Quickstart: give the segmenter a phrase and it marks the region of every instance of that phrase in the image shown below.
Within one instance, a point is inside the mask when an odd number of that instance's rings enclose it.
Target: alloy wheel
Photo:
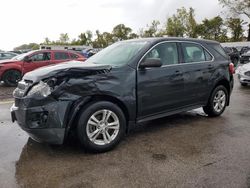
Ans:
[[[114,141],[117,136],[119,132],[120,126],[120,122],[118,117],[113,111],[105,109],[103,109],[98,111],[91,115],[87,122],[86,131],[88,137],[91,142],[97,145],[106,145]]]
[[[226,104],[226,95],[224,91],[222,90],[218,90],[216,94],[214,95],[213,106],[214,110],[218,113],[220,113],[224,108]]]

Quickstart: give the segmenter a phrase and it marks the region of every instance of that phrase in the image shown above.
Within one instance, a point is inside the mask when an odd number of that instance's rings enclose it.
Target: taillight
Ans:
[[[233,63],[230,63],[229,66],[229,72],[232,74],[236,73],[235,72],[235,68]]]

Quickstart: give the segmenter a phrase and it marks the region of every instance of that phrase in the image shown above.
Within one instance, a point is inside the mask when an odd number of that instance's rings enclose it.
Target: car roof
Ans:
[[[28,52],[28,53],[41,52],[68,52],[72,53],[79,54],[79,52],[72,50],[56,50],[46,49],[43,49],[39,50],[33,50]]]
[[[152,38],[147,38],[131,39],[127,41],[143,41],[152,43],[166,41],[185,41],[194,42],[203,43],[201,42],[210,43],[214,43],[219,44],[219,42],[211,40],[203,39],[191,38],[175,37],[150,37]]]

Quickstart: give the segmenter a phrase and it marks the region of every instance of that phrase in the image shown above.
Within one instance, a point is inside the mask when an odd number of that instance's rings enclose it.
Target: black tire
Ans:
[[[209,116],[212,117],[216,117],[221,115],[224,111],[227,105],[229,96],[228,93],[227,89],[222,85],[220,85],[216,87],[212,92],[211,96],[209,98],[207,105],[203,107],[204,112]],[[217,110],[216,112],[216,110],[214,105],[215,105],[214,101],[219,91],[222,91],[225,95],[225,103],[222,109],[221,110]]]
[[[245,83],[241,83],[241,86],[245,87],[246,86],[249,84]]]
[[[89,151],[99,153],[108,151],[112,149],[121,141],[125,134],[126,126],[126,120],[123,112],[116,104],[106,101],[95,101],[97,102],[93,102],[83,109],[80,114],[77,126],[77,131],[78,137],[83,147]],[[103,145],[99,145],[98,143],[94,143],[94,141],[91,141],[88,135],[89,134],[87,131],[90,125],[91,124],[88,124],[89,121],[91,117],[92,117],[97,113],[101,111],[102,110],[107,110],[114,113],[118,119],[119,124],[118,133],[114,134],[115,133],[112,134],[116,135],[112,141]],[[98,142],[98,137],[102,137],[104,141],[105,140],[104,138],[106,127],[105,130],[101,130],[104,132],[99,133],[96,139]],[[96,128],[96,129],[100,130],[101,128],[99,127],[100,129]],[[108,116],[112,118],[114,117]]]
[[[21,78],[21,72],[17,70],[10,70],[6,71],[3,75],[2,80],[3,80],[5,85],[8,86],[13,87],[17,86],[19,80],[20,82]]]

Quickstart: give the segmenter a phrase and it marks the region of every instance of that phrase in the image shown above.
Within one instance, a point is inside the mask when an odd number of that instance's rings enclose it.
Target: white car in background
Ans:
[[[239,67],[237,71],[238,77],[240,82],[242,86],[248,86],[246,85],[250,84],[250,63],[246,63],[248,64],[245,64]]]

